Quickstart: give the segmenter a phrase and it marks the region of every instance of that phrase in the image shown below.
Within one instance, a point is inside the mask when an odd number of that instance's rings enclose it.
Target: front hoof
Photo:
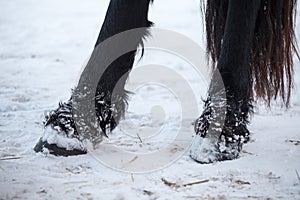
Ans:
[[[43,142],[42,137],[38,142],[34,148],[34,151],[38,153],[38,152],[47,153],[57,156],[66,156],[64,157],[86,154],[87,152],[86,150],[78,149],[73,149],[69,150],[63,147],[60,147],[55,144],[50,144],[46,141],[44,141]]]
[[[54,130],[48,129],[44,136],[40,138],[37,144],[35,145],[34,150],[36,152],[41,152],[46,154],[48,153],[57,156],[72,156],[85,154],[88,152],[87,151],[82,142],[78,139],[74,137],[68,137],[64,134],[58,132]]]

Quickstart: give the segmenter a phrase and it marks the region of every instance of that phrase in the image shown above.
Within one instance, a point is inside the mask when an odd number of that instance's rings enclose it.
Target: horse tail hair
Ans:
[[[254,96],[254,94],[265,102],[266,102],[269,107],[272,99],[281,99],[287,108],[290,102],[291,91],[293,87],[293,76],[294,72],[293,67],[293,55],[295,54],[298,59],[300,59],[295,35],[295,24],[297,0],[261,0],[261,3],[256,22],[254,36],[249,59],[252,77],[251,80],[252,90],[251,95]],[[213,0],[207,2],[205,10],[207,46],[207,52],[211,59],[212,66],[215,67],[220,56],[222,39],[224,32],[226,20],[228,4],[228,0]]]

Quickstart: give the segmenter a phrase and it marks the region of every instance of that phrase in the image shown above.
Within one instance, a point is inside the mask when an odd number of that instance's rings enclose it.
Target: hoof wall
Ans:
[[[44,141],[43,142],[42,137],[38,142],[34,148],[34,151],[37,152],[43,152],[47,151],[51,154],[57,156],[65,156],[65,157],[69,156],[73,156],[85,154],[88,152],[86,150],[78,149],[73,149],[69,150],[65,148],[57,146],[56,144],[50,144],[46,141]]]
[[[203,164],[207,164],[216,162],[221,161],[229,160],[233,160],[239,157],[239,153],[242,147],[241,143],[226,145],[222,142],[221,141],[217,142],[214,141],[208,138],[203,138],[199,135],[196,135],[191,148],[190,151],[190,157],[197,162]]]

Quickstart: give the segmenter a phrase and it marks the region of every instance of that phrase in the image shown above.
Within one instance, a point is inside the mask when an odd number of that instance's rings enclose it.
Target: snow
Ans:
[[[67,158],[35,153],[33,147],[44,132],[42,123],[44,112],[57,107],[57,102],[67,100],[82,67],[91,53],[107,8],[108,0],[91,1],[69,0],[0,0],[0,98],[1,102],[0,107],[0,199],[119,199],[264,199],[300,199],[300,181],[296,172],[300,173],[300,130],[299,126],[300,116],[300,79],[299,60],[296,64],[295,85],[291,108],[287,110],[278,106],[270,110],[258,106],[250,127],[252,137],[250,143],[246,144],[240,158],[236,160],[203,165],[195,162],[186,153],[177,160],[156,171],[144,173],[126,173],[103,164],[95,157],[95,153]],[[135,135],[123,134],[119,128],[113,134],[108,142],[116,144],[121,139],[119,146],[130,153],[139,150],[149,152],[171,142],[170,136],[180,128],[177,124],[182,120],[176,116],[180,110],[178,102],[166,88],[160,89],[155,85],[140,88],[138,93],[132,97],[126,120],[132,120],[132,126],[143,139],[143,144]],[[156,27],[169,29],[184,34],[203,46],[203,35],[198,1],[163,0],[155,2],[150,11],[150,19],[156,23]],[[149,51],[142,62],[147,63],[147,59],[156,63],[171,66],[190,80],[194,91],[198,92],[198,102],[205,97],[206,83],[197,80],[192,70],[172,56],[168,57],[163,54]],[[182,123],[183,129],[189,138],[193,136],[192,118]],[[146,134],[158,129],[165,121],[164,134],[156,138]],[[300,18],[297,27],[297,36],[300,37]],[[151,114],[157,114],[156,121],[151,121]],[[199,108],[187,108],[200,114]],[[136,85],[135,78],[130,78],[131,84]],[[203,180],[203,183],[185,185]],[[163,101],[160,108],[154,105]],[[165,109],[162,116],[161,107]]]
[[[52,128],[48,127],[46,129],[45,127],[45,132],[42,137],[42,141],[47,141],[48,144],[56,144],[59,146],[57,147],[62,147],[68,150],[76,149],[83,150],[84,152],[85,148],[81,142],[76,138],[69,138],[64,135],[66,134],[59,133],[61,134],[57,134],[57,130],[53,130]]]

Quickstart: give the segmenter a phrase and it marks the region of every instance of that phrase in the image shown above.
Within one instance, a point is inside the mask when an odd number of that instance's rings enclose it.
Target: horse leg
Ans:
[[[88,133],[95,138],[87,138],[99,142],[103,134],[105,135],[114,129],[124,112],[126,104],[127,93],[123,87],[134,62],[136,50],[148,33],[147,30],[152,24],[147,18],[149,5],[151,0],[130,0],[130,2],[126,0],[111,0],[107,11],[106,16],[99,35],[93,53],[97,51],[96,56],[100,57],[105,54],[107,49],[103,48],[99,50],[98,46],[106,40],[115,35],[131,29],[142,28],[143,33],[135,35],[140,38],[136,38],[130,46],[134,46],[134,49],[115,59],[105,70],[103,76],[98,77],[99,82],[96,89],[95,101],[96,113],[100,126],[97,130],[97,133]],[[46,116],[45,125],[49,127],[51,131],[42,137],[34,149],[37,153],[47,149],[52,154],[62,156],[66,156],[82,154],[87,152],[81,141],[82,137],[76,129],[73,113],[74,100],[74,92],[72,96],[66,103],[60,103],[58,108],[52,111]],[[104,66],[99,65],[100,69]],[[63,143],[57,142],[63,140]],[[118,46],[113,47],[118,49]]]
[[[210,163],[216,161],[229,160],[237,158],[242,147],[243,142],[247,141],[249,137],[249,132],[247,128],[248,117],[252,107],[250,94],[252,85],[251,80],[251,71],[249,63],[251,48],[253,41],[256,21],[261,1],[257,0],[242,1],[238,0],[229,0],[228,3],[226,20],[220,55],[217,65],[217,72],[214,73],[210,87],[208,100],[206,101],[203,113],[199,118],[195,127],[196,134],[197,134],[191,149],[191,157],[195,160],[201,163]],[[216,125],[218,122],[218,117],[212,115],[212,110],[216,110],[216,103],[211,103],[212,96],[219,101],[224,101],[222,105],[227,105],[224,113],[225,117],[223,125]],[[211,140],[210,135],[213,131],[217,131],[219,137],[216,143],[204,142],[206,140]],[[218,71],[224,84],[224,89],[218,81]],[[223,88],[226,98],[224,99],[217,96],[222,93]],[[219,127],[219,129],[211,130],[209,126]]]

